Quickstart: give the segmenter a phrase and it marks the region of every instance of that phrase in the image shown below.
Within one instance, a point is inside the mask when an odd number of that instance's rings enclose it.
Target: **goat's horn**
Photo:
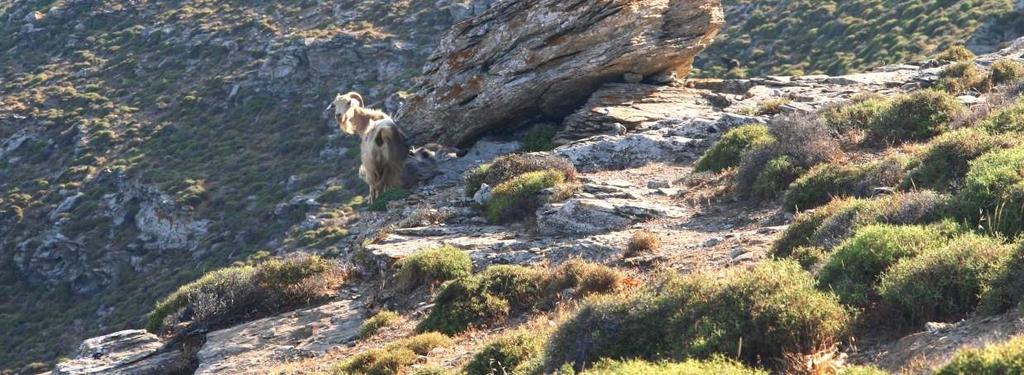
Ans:
[[[362,96],[358,93],[353,91],[354,92],[350,92],[345,96],[350,96],[358,101],[360,106],[363,107],[365,106],[365,102]]]

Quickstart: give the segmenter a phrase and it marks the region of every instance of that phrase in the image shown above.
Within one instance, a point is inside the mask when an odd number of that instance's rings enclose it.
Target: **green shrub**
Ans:
[[[513,178],[494,187],[491,198],[487,203],[485,209],[486,217],[492,222],[511,222],[532,216],[543,204],[553,201],[558,201],[566,199],[574,194],[578,186],[567,182],[564,174],[556,170],[547,170],[543,171],[528,172]],[[553,194],[549,197],[544,197],[542,191],[553,188]]]
[[[938,370],[936,375],[960,375],[964,374],[979,375],[993,375],[1016,374],[1024,373],[1024,337],[1020,336],[1002,343],[990,345],[980,349],[962,349],[957,351],[950,363]]]
[[[410,374],[414,375],[456,375],[456,373],[443,367],[437,366],[427,366],[414,369],[416,370]]]
[[[918,188],[938,190],[946,190],[958,186],[968,171],[970,161],[993,149],[1000,148],[1007,148],[1020,143],[1014,137],[1000,136],[993,136],[975,128],[967,128],[944,134],[929,142],[920,159],[920,163],[912,170],[908,174],[902,185],[906,188]]]
[[[873,366],[848,366],[836,372],[836,375],[888,375],[889,373],[878,368]]]
[[[695,165],[695,171],[702,172],[708,171],[718,173],[726,169],[738,166],[741,160],[743,153],[749,150],[763,147],[773,142],[774,138],[770,134],[767,126],[759,124],[739,126],[725,133],[717,143],[705,152]]]
[[[386,191],[380,194],[368,208],[372,211],[386,211],[390,202],[402,200],[410,195],[409,191],[399,188]]]
[[[834,197],[867,197],[874,194],[874,188],[881,187],[891,187],[899,184],[902,180],[910,160],[905,157],[891,157],[880,161],[857,165],[845,165],[823,164],[814,168],[791,184],[784,197],[784,208],[790,211],[813,208],[829,202]]]
[[[382,310],[362,323],[359,334],[360,338],[366,338],[376,334],[379,330],[393,325],[401,319],[400,315],[392,311],[386,310]]]
[[[901,314],[907,323],[916,327],[926,322],[939,321],[946,322],[961,319],[977,307],[982,289],[994,277],[998,267],[1009,256],[1010,248],[995,239],[974,235],[965,235],[942,247],[925,251],[920,255],[899,260],[885,272],[880,279],[877,289],[882,301],[888,306]]]
[[[546,348],[545,367],[549,371],[570,363],[577,369],[603,358],[612,359],[677,360],[687,358],[710,358],[716,355],[735,355],[748,364],[764,363],[783,358],[786,354],[809,353],[843,340],[851,323],[849,315],[833,296],[816,291],[814,278],[795,263],[769,261],[750,269],[728,271],[723,274],[707,274],[683,276],[668,275],[632,297],[618,296],[592,299],[559,327],[549,340]]]
[[[229,324],[272,314],[312,303],[332,296],[343,281],[343,272],[339,264],[314,256],[301,256],[282,259],[273,259],[254,266],[242,266],[226,268],[211,272],[193,282],[183,286],[157,304],[147,318],[147,328],[150,332],[161,333],[184,318],[190,321],[193,328],[203,327],[210,329],[220,328]],[[191,314],[182,314],[187,309]]]
[[[948,93],[959,94],[973,89],[982,92],[990,91],[990,87],[989,74],[979,67],[972,61],[967,61],[953,64],[943,69],[939,74],[938,86],[944,88]]]
[[[952,120],[962,112],[962,105],[955,97],[945,92],[933,90],[922,90],[895,99],[892,105],[876,119],[869,129],[869,139],[877,144],[894,143],[925,140],[942,133],[948,129]]]
[[[964,62],[973,60],[976,58],[975,54],[962,45],[954,45],[949,47],[937,56],[936,55],[936,60],[943,62]]]
[[[715,357],[708,360],[689,360],[679,363],[673,363],[667,362],[655,363],[639,360],[615,360],[603,359],[598,362],[590,369],[581,373],[595,375],[602,374],[637,375],[654,374],[699,375],[711,374],[720,375],[768,375],[767,371],[753,369],[723,357]]]
[[[1011,255],[1007,257],[1006,261],[1000,264],[993,280],[985,287],[981,297],[981,310],[986,313],[995,314],[1001,313],[1018,306],[1024,301],[1024,242],[1017,244]]]
[[[472,272],[472,260],[466,252],[452,246],[443,246],[436,248],[423,250],[412,255],[401,259],[395,263],[396,275],[396,283],[399,288],[405,290],[413,289],[420,285],[433,286],[445,281],[453,280],[469,276]]]
[[[755,198],[760,199],[770,199],[785,191],[791,182],[797,180],[804,170],[797,165],[791,157],[784,155],[770,160],[764,165],[764,169],[756,178],[751,188],[750,195]]]
[[[547,271],[519,266],[497,265],[489,267],[481,273],[444,284],[435,297],[434,306],[427,317],[416,328],[421,331],[436,331],[452,334],[461,332],[475,325],[491,323],[529,310],[549,308],[566,290],[571,295],[583,296],[588,294],[606,292],[617,288],[623,277],[619,272],[603,266],[573,261],[553,270]]]
[[[787,98],[786,98],[774,98],[757,103],[756,114],[763,116],[770,115],[776,115],[780,114],[783,106],[793,101]]]
[[[856,201],[847,199],[837,199],[826,205],[818,208],[812,211],[805,211],[797,214],[796,218],[792,224],[786,229],[778,240],[773,245],[771,252],[775,257],[782,258],[789,257],[794,249],[811,244],[811,239],[815,232],[827,219],[837,212]]]
[[[889,109],[890,102],[880,97],[864,97],[855,99],[852,103],[827,108],[821,112],[822,119],[825,125],[841,133],[844,133],[856,130],[867,130],[874,121],[883,113]]]
[[[477,352],[465,367],[464,372],[469,375],[514,374],[528,374],[527,368],[533,360],[541,356],[543,347],[543,337],[540,333],[527,330],[521,330],[505,335],[491,342]]]
[[[432,332],[412,337],[390,344],[384,348],[370,350],[356,355],[346,360],[337,363],[331,367],[330,373],[338,375],[360,374],[373,375],[395,375],[404,373],[405,368],[416,363],[420,355],[425,355],[435,348],[451,345],[451,339],[446,336]]]
[[[549,151],[555,148],[553,141],[558,131],[558,129],[553,126],[544,124],[533,127],[525,133],[521,142],[522,145],[521,150],[524,152],[538,152]]]
[[[971,162],[963,187],[956,196],[960,217],[970,223],[984,226],[987,230],[1000,233],[1011,238],[1024,230],[1024,148],[1016,148],[992,151],[983,155]]]
[[[836,249],[818,275],[820,286],[834,291],[844,304],[860,306],[875,299],[874,287],[882,273],[898,260],[915,256],[928,249],[942,245],[943,235],[934,228],[919,226],[872,225],[858,229],[855,235]]]
[[[991,80],[993,85],[1015,84],[1024,81],[1024,64],[1014,60],[1006,59],[1001,59],[993,62],[991,69]]]
[[[806,270],[812,271],[821,263],[828,259],[829,253],[823,248],[815,246],[800,246],[793,250],[789,257],[798,263]]]
[[[467,196],[473,196],[483,183],[493,187],[529,172],[548,171],[560,171],[566,181],[574,182],[578,176],[574,165],[567,158],[547,153],[531,153],[529,154],[511,154],[498,157],[492,163],[481,166],[467,173],[466,182],[466,190]]]
[[[1011,104],[982,120],[977,126],[981,129],[992,134],[1000,134],[1013,133],[1013,136],[1017,137],[1019,133],[1024,132],[1024,98],[1019,98]]]

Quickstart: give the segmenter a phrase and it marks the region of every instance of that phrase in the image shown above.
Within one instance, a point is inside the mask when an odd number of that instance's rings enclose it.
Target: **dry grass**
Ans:
[[[624,254],[624,258],[631,258],[655,252],[659,250],[661,246],[661,242],[657,234],[647,230],[640,230],[633,233],[628,242],[626,251]]]

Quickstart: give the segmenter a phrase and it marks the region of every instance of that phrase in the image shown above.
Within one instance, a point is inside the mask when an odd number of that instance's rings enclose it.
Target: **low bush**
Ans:
[[[366,338],[374,335],[381,329],[394,325],[401,319],[400,315],[392,311],[386,310],[382,310],[362,323],[359,334],[360,338]]]
[[[774,98],[757,103],[756,113],[757,115],[766,116],[770,116],[777,115],[782,113],[782,107],[793,101],[787,98]]]
[[[991,81],[993,85],[1010,85],[1019,83],[1024,80],[1024,64],[1014,60],[1006,59],[1001,59],[993,62],[991,69]]]
[[[751,269],[727,271],[723,274],[707,274],[683,276],[667,275],[632,297],[612,296],[592,299],[559,327],[549,340],[546,348],[545,369],[554,371],[567,363],[578,369],[602,359],[641,359],[650,361],[711,358],[717,355],[735,356],[749,364],[768,363],[793,353],[809,353],[839,342],[844,338],[849,328],[850,316],[834,297],[816,290],[813,277],[793,262],[765,262]]]
[[[513,178],[529,172],[546,171],[552,170],[561,172],[565,181],[575,181],[577,177],[577,172],[574,165],[567,159],[557,155],[546,153],[531,153],[527,154],[514,154],[506,155],[496,158],[492,163],[480,166],[466,173],[466,195],[472,197],[484,182],[493,188]]]
[[[938,86],[943,88],[948,92],[954,94],[960,94],[971,90],[975,90],[981,92],[986,92],[990,91],[990,87],[989,74],[972,61],[967,61],[953,64],[943,69],[939,74]]]
[[[1011,134],[1016,137],[1022,132],[1024,132],[1024,98],[1019,98],[1010,104],[995,112],[990,114],[978,123],[979,128],[991,134]]]
[[[515,374],[530,374],[529,368],[535,359],[540,358],[543,352],[543,335],[537,332],[525,330],[519,330],[500,337],[480,349],[466,365],[463,370],[468,375]]]
[[[856,98],[850,103],[829,107],[821,111],[821,116],[825,125],[841,133],[847,133],[853,131],[866,131],[875,120],[890,107],[890,102],[879,96],[868,96]]]
[[[501,223],[519,220],[530,217],[545,203],[561,201],[570,197],[578,190],[578,185],[568,181],[563,173],[557,170],[543,170],[545,171],[528,172],[510,179],[493,188],[491,198],[486,204],[485,210],[486,216],[491,222]],[[545,196],[544,191],[549,189],[553,190],[549,196]]]
[[[981,297],[981,311],[991,314],[1001,313],[1018,306],[1024,301],[1024,242],[1017,244],[1011,255],[1007,257],[1006,261],[1000,264],[992,281],[985,287]]]
[[[758,199],[771,199],[783,191],[770,191],[774,187],[785,187],[795,180],[799,173],[821,163],[837,158],[841,153],[838,143],[831,130],[821,124],[820,117],[803,114],[792,114],[776,117],[769,125],[769,133],[776,141],[767,146],[745,153],[741,160],[735,179],[735,184],[738,191],[744,197]]]
[[[590,369],[583,372],[584,375],[612,374],[631,375],[658,374],[695,375],[713,374],[718,375],[768,375],[767,371],[750,368],[740,363],[721,357],[716,357],[708,360],[689,360],[680,363],[662,362],[657,363],[639,360],[612,360],[604,359],[598,362]]]
[[[660,240],[657,234],[646,230],[639,230],[632,234],[627,244],[627,248],[624,254],[625,259],[655,252],[660,248],[661,244]]]
[[[916,257],[905,258],[895,263],[881,276],[877,289],[883,303],[899,313],[905,322],[914,327],[933,321],[946,322],[958,320],[975,309],[984,286],[994,278],[999,265],[1006,260],[1012,248],[992,238],[975,235],[964,235],[941,247],[925,251]]]
[[[875,285],[882,273],[898,260],[915,256],[928,249],[943,245],[943,234],[934,228],[919,226],[872,225],[858,229],[855,235],[838,247],[818,274],[819,287],[834,291],[843,304],[861,306],[876,299]]]
[[[1011,238],[1024,231],[1024,147],[990,151],[969,163],[969,170],[964,180],[964,185],[956,196],[957,210],[961,218],[969,223],[984,227],[991,232],[997,232]]]
[[[394,375],[404,373],[405,368],[416,363],[420,356],[429,354],[433,349],[450,345],[452,340],[446,336],[432,332],[411,337],[391,344],[383,348],[371,350],[358,354],[338,363],[331,367],[330,373],[337,375],[359,374],[376,375]]]
[[[386,191],[380,194],[368,207],[370,211],[386,211],[390,202],[403,200],[411,194],[408,190],[398,188]]]
[[[695,165],[695,171],[702,172],[711,172],[718,173],[726,169],[738,166],[744,153],[750,150],[760,148],[770,144],[775,140],[769,133],[768,126],[759,124],[751,124],[742,126],[732,129],[725,133],[719,141],[705,152]]]
[[[965,47],[961,45],[955,45],[947,48],[943,52],[936,56],[936,60],[943,62],[962,62],[974,60],[976,58],[975,54]]]
[[[801,267],[808,271],[815,272],[815,269],[822,263],[828,259],[829,253],[826,249],[815,246],[801,246],[794,249],[791,253],[789,257],[801,265]]]
[[[434,299],[435,304],[427,317],[416,328],[421,331],[436,331],[452,334],[464,331],[472,326],[496,322],[511,315],[531,310],[551,307],[557,298],[565,294],[579,296],[610,291],[617,288],[623,277],[616,271],[604,266],[572,261],[556,269],[548,271],[519,266],[497,265],[489,267],[481,273],[444,284]]]
[[[837,199],[824,206],[811,211],[806,211],[798,213],[793,223],[785,230],[781,236],[773,245],[771,252],[775,257],[781,258],[785,258],[790,256],[794,249],[799,247],[811,245],[811,240],[813,235],[824,222],[833,215],[856,201],[847,199]]]
[[[919,188],[943,191],[953,190],[960,185],[968,170],[970,161],[993,149],[1007,148],[1020,143],[1015,137],[989,135],[985,132],[974,128],[966,128],[944,134],[929,142],[923,152],[919,157],[920,163],[909,172],[902,184],[904,188]]]
[[[935,374],[939,375],[960,375],[964,374],[981,375],[993,375],[1016,374],[1024,373],[1024,336],[1019,336],[1002,343],[989,345],[981,349],[971,348],[958,350],[954,355],[950,363],[939,369]]]
[[[331,297],[344,281],[344,270],[339,264],[316,256],[302,256],[283,259],[273,259],[254,266],[249,265],[226,268],[208,273],[199,279],[182,287],[156,304],[153,311],[148,315],[147,328],[150,332],[163,333],[179,323],[188,322],[191,328],[216,329],[234,323],[269,315],[308,304]]]
[[[836,372],[836,375],[889,375],[889,373],[876,367],[872,366],[848,366]]]
[[[922,141],[940,134],[948,130],[953,119],[960,115],[963,110],[961,103],[955,97],[948,93],[934,90],[922,90],[896,98],[888,109],[878,117],[870,127],[868,137],[871,142],[881,145],[911,141]]]
[[[472,260],[466,252],[452,246],[444,246],[437,248],[423,250],[410,256],[403,258],[396,262],[394,266],[397,287],[403,290],[411,290],[421,285],[434,286],[443,282],[469,276],[472,272]]]
[[[556,127],[546,124],[541,124],[532,128],[525,133],[521,141],[521,151],[526,152],[540,152],[549,151],[555,148],[553,141],[558,131]]]
[[[868,197],[874,194],[874,188],[896,186],[902,181],[911,159],[901,156],[897,156],[874,162],[864,164],[848,165],[822,164],[812,169],[791,184],[784,197],[784,208],[792,212],[797,210],[814,208],[829,202],[834,197]]]

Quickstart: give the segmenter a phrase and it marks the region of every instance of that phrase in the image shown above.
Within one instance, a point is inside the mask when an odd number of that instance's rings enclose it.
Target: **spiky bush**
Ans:
[[[577,369],[603,358],[620,359],[668,360],[687,358],[710,358],[716,355],[739,355],[742,361],[753,364],[782,358],[787,354],[811,352],[842,340],[849,327],[850,317],[835,297],[815,290],[814,278],[794,262],[766,262],[748,270],[735,270],[719,274],[706,274],[686,276],[667,275],[633,297],[613,296],[593,299],[557,329],[546,346],[545,368],[550,371],[569,363]]]
[[[1016,245],[1011,255],[1007,257],[1006,261],[1000,264],[992,281],[986,285],[981,297],[981,310],[986,313],[995,314],[1004,312],[1021,304],[1024,300],[1024,242]]]
[[[818,274],[818,280],[821,287],[835,292],[844,304],[855,305],[862,305],[875,299],[876,292],[874,288],[881,274],[893,264],[901,259],[915,256],[931,248],[943,245],[943,234],[934,228],[915,226],[872,225],[858,229],[853,237],[838,247]]]
[[[822,124],[820,117],[803,114],[792,114],[776,117],[769,125],[770,134],[776,141],[765,147],[745,153],[740,163],[735,179],[736,188],[741,195],[748,198],[763,199],[775,198],[783,190],[771,191],[772,188],[788,186],[800,172],[816,165],[836,158],[841,155],[841,151],[832,131]]]
[[[542,355],[543,345],[543,337],[542,333],[526,330],[520,330],[504,335],[494,340],[475,353],[473,357],[464,368],[464,372],[468,375],[515,374],[529,374],[529,367],[534,359],[538,358]]]
[[[1002,343],[989,345],[983,348],[966,348],[957,351],[950,363],[938,370],[936,375],[960,375],[964,374],[985,375],[1019,374],[1024,373],[1024,336],[1019,336]]]
[[[711,172],[718,173],[726,169],[738,166],[744,152],[766,146],[774,142],[774,138],[770,134],[767,125],[752,124],[742,126],[732,129],[725,133],[717,143],[706,151],[702,157],[697,161],[694,168],[699,172]]]
[[[627,244],[627,248],[624,255],[626,258],[635,257],[644,254],[648,254],[656,251],[661,247],[661,242],[657,234],[646,230],[639,230],[632,234]]]
[[[932,321],[948,322],[962,318],[975,309],[978,304],[983,287],[995,277],[998,267],[1009,255],[1011,248],[992,238],[975,235],[965,235],[954,240],[945,246],[925,251],[920,255],[903,259],[895,263],[881,276],[877,289],[882,301],[913,327]]]
[[[998,232],[1012,238],[1024,229],[1024,148],[1018,147],[1009,149],[995,150],[985,154],[971,162],[963,187],[956,196],[960,217],[972,224],[976,223],[994,232]]]
[[[959,94],[971,90],[986,92],[990,90],[989,74],[979,67],[972,61],[967,61],[953,64],[943,69],[939,74],[939,78],[938,85],[943,88],[948,92],[955,94]]]
[[[494,187],[513,178],[529,172],[552,170],[559,171],[564,177],[565,181],[576,181],[577,173],[574,165],[566,158],[548,153],[530,153],[528,154],[511,154],[498,157],[491,163],[479,167],[468,172],[466,178],[466,195],[472,197],[484,182],[492,187]]]
[[[1015,84],[1024,80],[1024,64],[1021,63],[1015,60],[1005,59],[1001,59],[993,62],[991,69],[991,81],[993,85],[1002,85]]]
[[[396,283],[400,289],[409,290],[421,285],[436,285],[442,282],[469,276],[472,272],[472,260],[466,252],[452,246],[443,246],[436,248],[423,250],[412,255],[401,259],[395,263]]]
[[[969,162],[989,151],[995,149],[1007,148],[1020,143],[1016,137],[1000,136],[991,135],[975,128],[965,128],[942,135],[929,142],[919,159],[919,164],[909,172],[902,184],[905,188],[917,188],[937,190],[951,190],[960,185],[969,168]]]
[[[936,56],[936,60],[944,62],[964,62],[974,60],[976,57],[974,53],[962,45],[954,45],[949,47],[940,54]]]
[[[451,345],[451,338],[435,332],[429,332],[401,340],[380,349],[369,350],[337,363],[332,366],[330,372],[337,375],[359,374],[376,375],[393,375],[402,374],[407,367],[416,363],[420,356],[429,354],[433,349]]]
[[[883,113],[888,110],[891,103],[883,98],[876,96],[869,96],[865,97],[856,98],[853,102],[841,105],[829,107],[823,110],[821,114],[824,124],[830,128],[842,133],[859,130],[867,130],[874,121]]]
[[[392,311],[386,310],[382,310],[370,318],[364,321],[360,327],[359,336],[362,338],[366,338],[372,336],[382,329],[393,325],[401,319],[400,315]]]
[[[1024,132],[1024,98],[1019,98],[1011,104],[989,115],[978,124],[978,128],[992,134],[1010,134],[1015,137],[1019,137],[1019,133]]]
[[[528,172],[510,179],[494,187],[491,198],[487,203],[485,209],[486,217],[493,222],[510,222],[530,217],[545,203],[565,200],[576,192],[579,186],[567,181],[564,173],[557,170],[543,170],[545,171]],[[553,192],[549,196],[543,196],[543,192],[549,189]]]
[[[874,121],[869,130],[869,139],[876,144],[899,143],[925,140],[940,134],[948,130],[953,119],[957,117],[963,110],[961,103],[949,93],[933,90],[922,90],[895,99],[892,105]]]
[[[906,169],[910,162],[909,158],[899,156],[864,164],[847,165],[825,164],[817,166],[791,184],[784,197],[784,206],[787,210],[810,209],[829,202],[834,197],[868,197],[874,193],[873,189],[879,187],[890,187],[898,185],[903,179]]]
[[[344,280],[344,272],[340,264],[315,256],[301,256],[282,259],[272,259],[259,264],[225,268],[208,273],[199,279],[182,287],[156,304],[153,310],[148,316],[147,330],[159,333],[182,321],[189,321],[192,327],[214,329],[223,327],[229,324],[268,315],[315,302],[331,296]]]

